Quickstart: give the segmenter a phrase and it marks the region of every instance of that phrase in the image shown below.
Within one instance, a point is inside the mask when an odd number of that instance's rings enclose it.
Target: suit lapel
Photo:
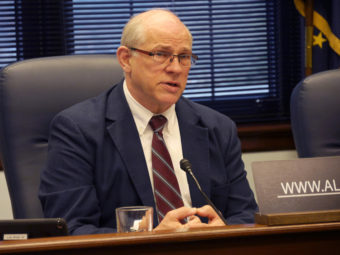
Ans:
[[[123,160],[127,170],[136,189],[136,191],[141,200],[144,205],[154,206],[154,199],[150,180],[138,132],[130,110],[127,103],[124,95],[122,83],[119,83],[114,89],[109,96],[108,100],[107,117],[112,122],[106,127]]]
[[[143,205],[149,205],[155,207],[153,193],[141,143],[131,112],[124,96],[122,82],[113,89],[108,98],[107,118],[109,122],[107,129],[124,162],[124,163]],[[208,131],[200,122],[201,118],[187,104],[186,100],[180,99],[176,106],[176,111],[178,118],[181,135],[183,154],[184,158],[186,158],[191,162],[194,173],[204,191],[210,197],[210,186],[208,168],[209,170],[209,148]],[[199,207],[205,205],[206,203],[191,177],[187,175],[192,203],[193,207]]]
[[[193,172],[205,193],[210,196],[210,180],[208,171],[209,167],[209,148],[208,129],[202,125],[200,116],[190,107],[184,99],[180,99],[177,104],[176,109],[181,135],[183,156],[191,162]],[[189,175],[187,175],[191,198],[193,207],[199,207],[205,205],[206,202],[192,179]]]

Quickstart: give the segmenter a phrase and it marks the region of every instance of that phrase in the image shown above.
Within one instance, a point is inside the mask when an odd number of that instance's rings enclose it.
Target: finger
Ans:
[[[195,216],[191,216],[189,222],[184,225],[182,225],[186,228],[191,228],[204,227],[209,226],[205,223],[202,223],[199,217]]]
[[[155,231],[165,230],[176,229],[183,229],[184,225],[180,222],[183,220],[188,217],[192,216],[196,213],[197,209],[195,208],[182,207],[168,212],[160,223],[154,230]]]
[[[206,205],[200,208],[197,208],[197,214],[202,217],[208,217],[209,219],[218,217],[217,213],[214,210],[210,205]]]
[[[196,208],[182,207],[181,208],[175,209],[168,212],[165,216],[165,218],[172,220],[177,220],[179,221],[188,217],[192,216],[196,214],[197,210]]]
[[[192,216],[190,216],[188,222],[197,223],[201,223],[201,222],[200,218],[194,215]]]
[[[209,222],[207,223],[212,226],[224,226],[225,224],[220,217],[211,206],[207,205],[197,209],[197,215],[208,218]]]
[[[209,225],[205,223],[199,222],[188,222],[187,224],[183,225],[183,228],[186,229],[200,228],[204,228],[209,227]]]

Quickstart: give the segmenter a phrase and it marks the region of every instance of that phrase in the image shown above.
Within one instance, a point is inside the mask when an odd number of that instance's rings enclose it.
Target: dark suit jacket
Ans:
[[[115,217],[115,208],[122,206],[141,205],[149,205],[155,207],[154,197],[140,140],[131,112],[124,96],[122,82],[101,95],[75,105],[63,111],[55,117],[51,125],[47,165],[42,174],[39,194],[44,211],[45,217],[62,217],[66,219],[71,234],[84,234],[110,232],[115,231],[116,222]],[[248,184],[241,156],[240,144],[234,123],[227,117],[211,109],[183,98],[176,103],[176,110],[181,134],[183,154],[192,164],[192,169],[203,189],[226,218],[229,224],[251,223],[254,219],[254,212],[258,209],[253,194]],[[193,207],[199,207],[207,204],[189,175],[188,180]],[[158,220],[154,216],[155,226]]]

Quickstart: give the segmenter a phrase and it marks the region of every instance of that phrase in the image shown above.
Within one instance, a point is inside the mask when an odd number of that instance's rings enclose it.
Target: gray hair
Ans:
[[[140,13],[134,16],[128,21],[123,30],[121,40],[121,45],[123,46],[132,47],[136,47],[139,45],[144,43],[146,39],[145,36],[145,27],[143,22],[146,17],[157,14],[162,11],[172,15],[178,19],[180,22],[180,20],[177,15],[175,15],[172,11],[165,9],[153,9],[148,11]],[[181,22],[183,24],[187,31],[190,37],[192,43],[192,36],[190,30]]]

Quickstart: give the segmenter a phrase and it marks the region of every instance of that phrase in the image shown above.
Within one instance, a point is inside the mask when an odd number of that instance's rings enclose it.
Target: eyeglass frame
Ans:
[[[195,65],[197,60],[198,60],[198,56],[192,53],[190,54],[165,54],[167,52],[157,51],[147,51],[143,50],[133,47],[129,47],[130,50],[136,51],[142,53],[146,55],[154,57],[153,58],[153,59],[157,52],[161,52],[164,53],[164,55],[169,55],[167,59],[162,63],[161,64],[165,63],[169,58],[171,64],[176,56],[179,62],[182,66],[189,67]],[[181,63],[180,56],[182,55],[186,55],[190,56],[191,59],[190,63],[192,64],[189,65],[184,65]]]

